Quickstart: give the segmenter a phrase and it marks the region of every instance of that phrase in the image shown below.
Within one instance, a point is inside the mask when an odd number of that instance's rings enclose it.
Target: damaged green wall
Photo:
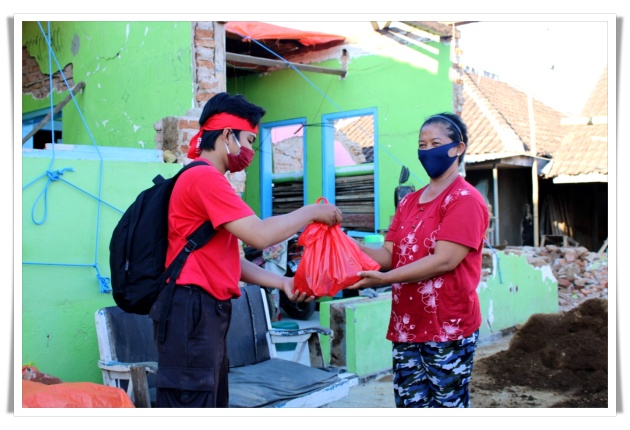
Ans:
[[[44,22],[22,22],[22,45],[39,66],[39,70],[29,70],[28,73],[41,74],[43,79],[69,66],[67,79],[77,84],[85,81],[85,87],[75,98],[78,110],[72,100],[63,110],[63,143],[152,149],[156,147],[154,123],[162,118],[182,115],[193,107],[193,83],[190,22],[132,21]],[[43,110],[44,116],[50,108],[50,97],[36,98],[28,92],[22,95],[22,113]],[[62,93],[53,90],[55,105],[69,94],[67,90]],[[46,39],[52,40],[54,56],[50,55]]]
[[[525,322],[533,313],[554,313],[559,311],[558,292],[558,285],[550,266],[546,265],[538,267],[530,265],[524,255],[518,255],[505,251],[497,251],[493,256],[493,262],[491,272],[479,285],[477,290],[479,295],[483,318],[480,330],[480,339],[485,338],[502,330]]]

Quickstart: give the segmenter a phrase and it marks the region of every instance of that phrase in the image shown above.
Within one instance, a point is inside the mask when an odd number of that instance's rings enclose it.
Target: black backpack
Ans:
[[[170,291],[164,303],[160,323],[160,341],[163,341],[165,323],[176,281],[187,257],[193,251],[203,246],[214,235],[215,231],[210,221],[206,221],[187,238],[187,243],[169,266],[165,268],[168,239],[168,205],[175,182],[184,171],[192,167],[207,164],[201,161],[196,161],[184,166],[174,177],[167,179],[158,174],[153,180],[154,185],[140,193],[136,199],[124,213],[113,231],[109,248],[112,292],[115,303],[125,312],[143,315],[148,314],[159,293],[169,280],[167,287]]]

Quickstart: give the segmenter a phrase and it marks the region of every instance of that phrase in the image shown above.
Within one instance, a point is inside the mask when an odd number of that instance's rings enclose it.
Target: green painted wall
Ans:
[[[21,364],[32,363],[42,371],[58,377],[65,381],[86,381],[102,383],[101,373],[97,366],[99,356],[94,323],[94,312],[100,307],[115,305],[111,294],[101,293],[97,274],[110,277],[108,248],[112,230],[123,212],[140,191],[150,186],[152,178],[159,173],[166,177],[172,176],[181,166],[156,162],[102,161],[102,193],[99,217],[97,200],[86,193],[97,196],[101,177],[101,161],[95,160],[53,159],[26,157],[22,161],[22,173],[21,182],[24,189],[21,196],[22,256],[21,289],[16,291],[16,314],[19,318],[21,310]],[[48,181],[47,171],[55,171],[72,167],[61,176],[62,180],[51,182],[48,186],[46,200],[42,194]]]
[[[96,363],[99,357],[94,324],[94,312],[101,307],[114,305],[111,295],[101,293],[97,274],[109,278],[108,246],[112,231],[121,214],[106,204],[123,211],[141,190],[150,186],[157,172],[169,177],[182,166],[159,162],[152,150],[155,146],[154,123],[165,117],[183,115],[193,107],[193,88],[190,22],[126,22],[122,21],[68,22],[50,22],[50,31],[55,57],[51,60],[54,72],[72,63],[74,83],[85,81],[85,89],[63,109],[63,142],[89,149],[95,146],[114,157],[101,162],[99,158],[63,159],[59,151],[39,151],[35,154],[23,154],[21,177],[15,177],[26,187],[21,194],[22,256],[20,301],[16,301],[17,315],[22,317],[21,364],[32,363],[41,370],[67,381],[103,382]],[[22,44],[37,61],[43,73],[50,73],[48,47],[43,36],[49,34],[48,22],[41,22],[44,34],[36,22],[22,22]],[[50,98],[36,100],[30,95],[22,95],[22,112],[27,113],[50,108]],[[73,168],[61,177],[78,188],[59,181],[51,182],[44,198],[46,172]],[[95,197],[99,194],[99,181],[102,185],[102,204],[98,215]],[[67,92],[53,95],[56,104],[67,96]]]
[[[403,163],[411,170],[410,182],[418,188],[426,184],[429,179],[417,159],[417,146],[419,127],[428,115],[442,111],[452,111],[453,87],[449,75],[451,65],[448,45],[437,43],[428,43],[432,50],[395,45],[386,53],[358,56],[349,60],[347,78],[327,74],[289,70],[276,71],[263,75],[228,79],[228,91],[242,93],[251,101],[264,107],[267,111],[262,123],[304,117],[307,123],[312,125],[307,127],[307,199],[310,204],[322,195],[322,127],[322,115],[361,109],[376,108],[378,112],[377,137],[380,158],[378,192],[380,199],[380,229],[386,229],[394,212],[394,190],[397,185],[401,167]],[[249,178],[257,178],[259,174],[257,157],[248,169],[248,186],[243,197],[260,215],[258,188]],[[339,60],[329,60],[316,65],[331,68],[340,69]]]
[[[155,136],[154,123],[165,117],[183,115],[193,107],[193,87],[191,43],[191,22],[176,22],[159,21],[151,22],[100,21],[88,22],[65,22],[45,22],[22,22],[22,44],[37,61],[43,74],[50,74],[52,64],[53,73],[69,64],[73,66],[73,79],[75,83],[85,82],[85,89],[75,97],[81,112],[72,101],[63,110],[63,143],[136,148],[155,148]],[[37,100],[30,95],[22,95],[22,112],[26,113],[42,109],[50,109],[49,97]],[[50,35],[55,56],[49,60],[49,50],[44,35]],[[55,94],[53,102],[57,103],[68,95],[67,91],[62,94]]]

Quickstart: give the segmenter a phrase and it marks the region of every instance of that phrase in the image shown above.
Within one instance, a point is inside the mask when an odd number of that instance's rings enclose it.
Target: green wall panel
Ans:
[[[191,22],[178,22],[158,21],[152,22],[100,21],[80,22],[65,21],[61,22],[22,22],[22,43],[46,75],[72,64],[72,78],[75,84],[83,81],[86,85],[81,93],[63,109],[63,143],[136,148],[155,148],[155,135],[154,124],[165,117],[185,115],[193,106]],[[22,96],[22,112],[27,113],[43,109],[50,109],[50,97],[36,100],[28,93]],[[62,94],[53,93],[56,104],[68,95],[67,91]],[[46,37],[52,40],[54,56],[50,56]]]
[[[382,229],[387,228],[394,211],[394,190],[397,185],[401,166],[406,165],[411,171],[410,182],[418,188],[428,183],[428,178],[417,158],[417,145],[419,128],[425,118],[432,114],[444,111],[452,111],[453,84],[449,77],[450,65],[449,46],[441,44],[431,44],[434,50],[402,49],[399,59],[384,54],[358,56],[349,62],[347,75],[344,79],[335,75],[289,70],[281,70],[262,75],[228,79],[227,86],[229,92],[244,94],[251,101],[264,107],[268,113],[263,117],[263,123],[302,117],[306,118],[308,202],[313,202],[322,195],[322,115],[361,109],[376,108],[378,117],[379,173],[380,218],[379,223]],[[255,186],[252,179],[259,177],[258,157],[248,169],[248,187]],[[256,211],[259,207],[258,195],[246,190],[243,197]],[[339,69],[340,65],[336,59],[316,64],[320,66]]]
[[[16,293],[16,315],[21,315],[21,364],[33,364],[42,371],[58,377],[65,381],[86,381],[102,383],[101,373],[97,366],[99,356],[93,314],[101,307],[114,305],[112,294],[102,293],[97,275],[109,278],[109,242],[112,231],[124,211],[140,191],[151,186],[153,177],[159,173],[166,177],[172,176],[181,166],[174,164],[137,162],[59,159],[53,160],[24,157],[22,161],[22,175],[21,214],[22,261],[21,272],[17,272]],[[46,200],[43,196],[48,180],[47,171],[53,172],[68,167],[74,170],[63,173],[61,180],[48,183]],[[98,201],[87,193],[97,196],[100,181],[103,181],[100,211],[98,215]],[[30,215],[35,207],[35,216]]]
[[[385,299],[381,298],[354,303],[346,307],[346,325],[347,329],[346,338],[346,344],[348,371],[363,376],[378,372],[392,370],[392,342],[386,339],[387,329],[389,322],[391,307],[391,294],[385,294],[380,297],[389,297]]]

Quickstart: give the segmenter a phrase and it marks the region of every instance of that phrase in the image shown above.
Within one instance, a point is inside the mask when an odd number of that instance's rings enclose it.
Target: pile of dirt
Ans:
[[[520,404],[505,404],[495,395],[491,404],[484,407],[524,407],[583,408],[608,408],[608,299],[595,298],[586,300],[576,307],[567,311],[553,314],[534,314],[513,335],[507,349],[479,360],[475,362],[471,384],[471,395],[474,399],[484,393],[496,393],[508,389],[512,398],[522,399]],[[535,398],[542,392],[550,393],[546,400]]]

